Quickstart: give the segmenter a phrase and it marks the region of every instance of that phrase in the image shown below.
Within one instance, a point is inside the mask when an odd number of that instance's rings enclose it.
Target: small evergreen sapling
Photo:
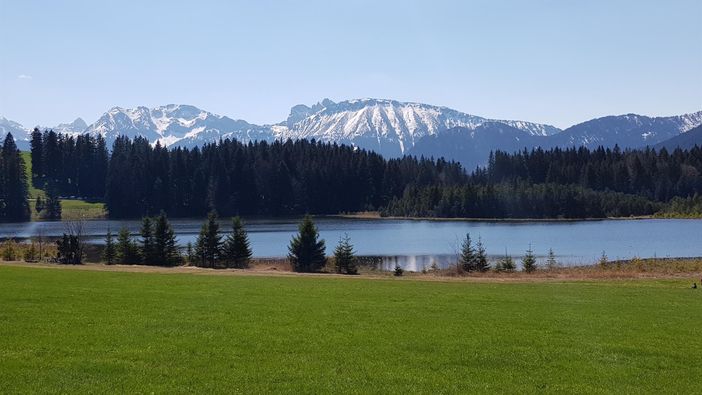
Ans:
[[[557,262],[555,254],[552,248],[550,248],[549,251],[546,263],[549,270],[555,270],[558,266],[558,262]]]
[[[202,226],[200,233],[196,241],[195,249],[198,260],[197,265],[203,267],[216,268],[218,263],[221,258],[222,237],[219,233],[219,226],[217,222],[217,216],[216,212],[212,211],[208,214],[208,219]]]
[[[116,248],[114,242],[113,235],[110,228],[108,226],[107,234],[105,240],[105,247],[103,251],[102,258],[106,264],[111,265],[115,263],[116,255]]]
[[[462,243],[460,257],[459,261],[461,269],[465,272],[471,272],[477,269],[476,253],[472,245],[472,243],[469,232],[467,233],[465,238]]]
[[[609,261],[605,251],[603,251],[598,263],[601,268],[607,268]]]
[[[117,261],[124,264],[138,264],[141,260],[139,253],[139,248],[133,240],[129,230],[125,227],[123,227],[118,234],[116,248],[116,253]]]
[[[155,253],[153,233],[152,224],[151,218],[145,216],[142,220],[142,225],[140,233],[141,237],[141,251],[142,263],[146,265],[153,265],[157,264],[157,258]]]
[[[319,233],[310,216],[306,215],[303,219],[298,228],[299,232],[292,240],[288,248],[289,252],[288,257],[291,263],[293,270],[297,272],[316,272],[322,269],[326,265],[325,248],[325,240],[319,240]]]
[[[223,251],[223,259],[227,267],[238,268],[248,268],[252,254],[247,232],[244,228],[241,218],[237,216],[232,219],[232,233],[227,236],[222,249]]]
[[[509,256],[506,250],[504,256],[497,264],[495,268],[496,271],[501,272],[513,272],[516,268],[516,266],[511,256]]]
[[[485,249],[480,236],[479,237],[476,248],[477,248],[476,259],[476,270],[481,272],[485,272],[490,270],[490,266]]]
[[[523,270],[527,273],[533,273],[537,268],[537,264],[535,256],[532,249],[531,244],[526,252],[526,255],[523,257],[522,262]]]
[[[154,244],[153,246],[154,260],[153,264],[169,266],[175,266],[181,263],[182,258],[181,257],[176,242],[175,234],[163,210],[156,219],[153,238]]]
[[[355,254],[349,237],[346,233],[345,236],[341,237],[339,243],[334,251],[336,271],[339,273],[352,274],[357,274],[357,267]]]

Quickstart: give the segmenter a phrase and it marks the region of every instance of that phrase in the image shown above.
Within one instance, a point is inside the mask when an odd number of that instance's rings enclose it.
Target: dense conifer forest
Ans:
[[[28,186],[24,163],[18,150],[12,135],[8,134],[4,140],[0,152],[0,221],[5,222],[17,222],[30,220],[30,208],[28,202]]]
[[[702,190],[702,148],[696,146],[690,150],[675,150],[669,153],[664,147],[658,151],[647,148],[642,150],[598,149],[581,148],[543,150],[539,149],[514,153],[498,151],[490,155],[488,166],[474,170],[467,183],[456,186],[407,187],[402,196],[392,200],[382,213],[394,216],[495,218],[593,218],[650,215],[663,210],[666,216],[699,216],[699,205],[695,205]]]
[[[162,211],[172,217],[204,216],[212,210],[224,217],[239,215],[265,215],[334,214],[374,209],[388,216],[467,217],[484,218],[574,218],[649,215],[660,212],[675,216],[671,201],[679,208],[686,199],[696,202],[702,190],[702,149],[668,151],[603,149],[590,150],[582,148],[523,151],[512,153],[498,151],[490,155],[488,166],[468,173],[457,163],[438,159],[415,158],[385,159],[376,153],[347,146],[306,140],[244,143],[226,140],[192,149],[179,148],[167,149],[141,138],[118,137],[109,153],[103,138],[84,135],[76,137],[36,130],[32,135],[32,185],[62,196],[73,196],[104,202],[111,218],[133,218],[156,215]],[[3,176],[0,212],[4,221],[28,219],[27,182],[12,136],[5,140],[0,164]],[[698,205],[687,204],[685,216]]]

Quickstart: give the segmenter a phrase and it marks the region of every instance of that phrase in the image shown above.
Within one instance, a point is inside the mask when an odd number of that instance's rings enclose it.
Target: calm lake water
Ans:
[[[518,260],[530,244],[541,261],[552,247],[562,265],[594,264],[604,251],[611,260],[638,257],[679,257],[702,256],[702,220],[679,220],[671,219],[538,222],[488,222],[322,218],[316,218],[316,223],[327,244],[327,254],[331,255],[335,245],[345,233],[349,235],[358,255],[382,257],[382,268],[389,269],[400,263],[406,270],[419,271],[435,263],[442,268],[455,262],[461,239],[468,231],[474,239],[481,237],[489,255],[494,258],[505,255],[505,251]],[[282,257],[286,255],[288,242],[296,231],[299,218],[291,219],[247,219],[246,224],[255,257]],[[0,224],[0,238],[14,237],[25,238],[36,236],[40,232],[47,236],[60,236],[66,227],[62,222],[29,222],[27,223]],[[109,226],[115,234],[123,225],[135,234],[139,231],[141,221],[119,221],[96,220],[84,222],[87,241],[101,244]],[[194,242],[203,219],[176,219],[171,222],[181,245]],[[221,221],[221,229],[228,232],[231,226],[229,221]]]

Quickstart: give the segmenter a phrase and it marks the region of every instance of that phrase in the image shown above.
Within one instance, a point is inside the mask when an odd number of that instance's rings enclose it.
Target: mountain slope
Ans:
[[[465,168],[470,169],[483,165],[487,162],[490,152],[500,150],[511,152],[542,145],[548,140],[549,136],[534,136],[524,131],[500,122],[486,122],[473,129],[460,127],[451,129],[440,134],[424,137],[409,151],[409,155],[439,158],[442,157],[460,162]]]
[[[0,141],[4,140],[7,133],[12,133],[19,149],[23,151],[26,151],[30,149],[31,134],[34,128],[27,128],[20,124],[2,117],[0,117]],[[83,133],[87,127],[86,123],[80,118],[78,118],[71,123],[66,123],[60,124],[54,127],[48,127],[36,126],[41,130],[53,130],[58,133],[73,135],[75,135]]]
[[[20,150],[29,150],[29,141],[30,141],[27,129],[25,129],[21,124],[7,119],[3,117],[0,117],[0,143],[3,141],[8,133],[11,133],[17,145]]]
[[[111,109],[85,130],[89,133],[102,135],[110,145],[120,134],[132,138],[139,136],[147,138],[152,143],[159,142],[165,146],[193,146],[216,141],[227,138],[236,139],[241,141],[260,140],[272,140],[271,128],[250,124],[242,120],[234,120],[230,118],[210,113],[193,106],[171,104],[150,109],[145,107],[139,107],[132,109],[126,109],[115,107]]]
[[[695,144],[702,145],[702,134],[699,130],[702,120],[702,111],[695,113],[678,116],[655,118],[631,114],[620,116],[612,116],[596,119],[579,124],[567,129],[561,133],[549,136],[531,136],[519,130],[509,129],[499,122],[485,123],[483,128],[477,128],[473,131],[463,128],[456,128],[447,132],[421,139],[409,153],[413,155],[435,156],[458,161],[468,168],[486,164],[490,152],[498,149],[509,152],[540,147],[547,149],[557,147],[585,146],[592,149],[601,145],[606,147],[637,148],[654,145],[662,141],[657,147],[666,146],[667,148],[679,145],[687,149]]]
[[[63,123],[58,125],[54,127],[39,127],[40,130],[53,130],[54,132],[72,135],[77,135],[82,133],[86,130],[88,126],[84,120],[80,117],[70,123]]]
[[[410,151],[421,138],[441,133],[452,128],[459,127],[474,129],[484,123],[495,121],[464,113],[444,107],[382,99],[365,99],[345,101],[337,103],[326,99],[312,107],[301,105],[293,107],[287,121],[275,133],[277,138],[305,138],[349,144],[376,151],[386,156],[399,156]],[[561,131],[553,126],[521,121],[498,121],[532,135],[548,136]]]
[[[617,116],[609,116],[595,119],[570,127],[552,138],[553,145],[564,147],[569,146],[585,146],[589,148],[595,148],[599,146],[612,147],[617,144],[621,147],[632,148],[651,146],[676,136],[702,124],[702,111],[694,113],[668,117],[650,117],[633,114]]]
[[[654,148],[658,149],[665,148],[669,151],[671,151],[677,148],[688,149],[692,148],[696,145],[702,147],[702,126],[698,126],[686,132],[657,144]]]

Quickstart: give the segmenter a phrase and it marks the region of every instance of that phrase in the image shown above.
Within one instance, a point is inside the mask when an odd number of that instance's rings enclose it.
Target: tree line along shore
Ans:
[[[0,244],[0,259],[8,262],[49,263],[67,265],[83,265],[88,255],[92,256],[89,262],[107,265],[136,265],[156,267],[196,267],[212,269],[256,269],[263,265],[273,270],[288,270],[301,273],[369,274],[378,272],[372,257],[360,257],[356,255],[351,239],[346,235],[340,238],[331,255],[327,256],[326,241],[321,238],[311,216],[305,216],[298,225],[298,233],[289,241],[287,257],[278,259],[254,260],[247,232],[240,217],[231,218],[231,229],[221,229],[216,212],[210,212],[200,231],[194,244],[178,245],[175,234],[164,212],[156,217],[143,217],[140,232],[134,236],[126,227],[114,232],[109,228],[102,247],[83,242],[83,221],[67,221],[64,236],[57,238],[34,237],[21,243],[9,238]],[[460,249],[453,263],[442,268],[435,264],[422,268],[419,274],[443,277],[476,277],[483,278],[497,276],[511,278],[516,274],[542,278],[605,278],[702,274],[702,259],[692,258],[641,259],[636,257],[626,261],[609,261],[605,251],[594,265],[570,267],[560,265],[552,248],[540,264],[531,247],[526,250],[519,264],[507,253],[500,257],[488,257],[481,237],[474,239],[467,233],[461,242]],[[405,276],[405,270],[397,264],[391,272],[396,277]]]
[[[567,219],[641,216],[702,217],[702,148],[668,150],[603,148],[536,149],[510,153],[498,151],[491,153],[486,167],[467,172],[460,164],[441,159],[409,157],[384,158],[376,153],[348,146],[307,140],[245,143],[227,140],[190,149],[179,147],[168,149],[142,138],[117,137],[109,150],[103,137],[89,135],[71,136],[36,129],[32,134],[30,167],[25,165],[10,133],[4,139],[0,157],[0,221],[27,221],[35,211],[37,219],[61,219],[61,200],[71,196],[103,204],[109,218],[137,218],[156,215],[162,211],[171,217],[202,216],[213,210],[226,217],[241,215],[323,215],[376,210],[384,216],[441,218],[504,218]],[[43,191],[30,205],[29,187]]]

